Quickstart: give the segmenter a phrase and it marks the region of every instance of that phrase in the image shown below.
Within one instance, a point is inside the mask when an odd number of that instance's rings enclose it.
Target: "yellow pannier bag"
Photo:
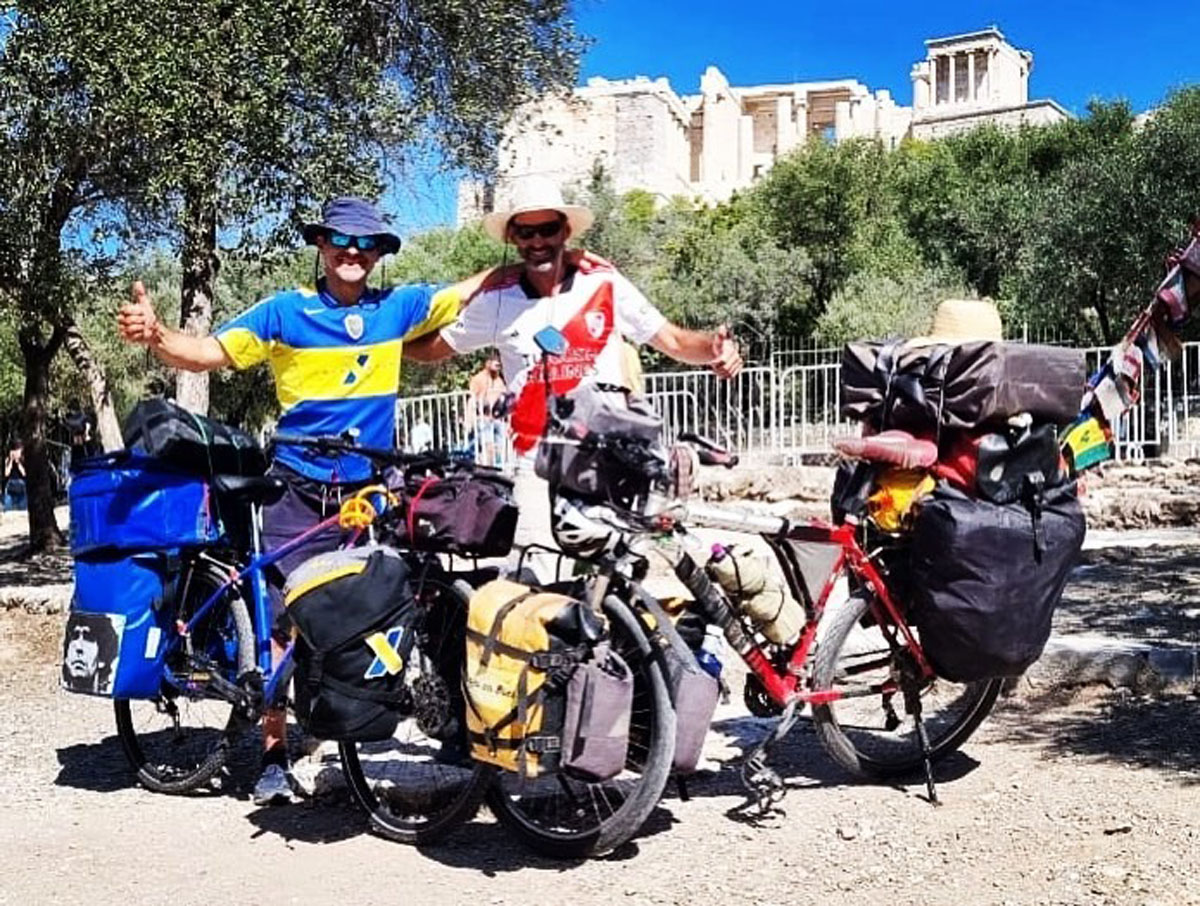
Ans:
[[[572,766],[572,760],[587,746],[595,746],[597,735],[590,740],[578,738],[586,729],[577,730],[578,695],[598,696],[606,707],[622,696],[632,697],[632,681],[627,668],[607,646],[606,621],[583,602],[563,594],[540,591],[502,578],[482,586],[471,598],[468,617],[464,684],[467,725],[473,758],[530,777]],[[619,715],[599,734],[622,746],[629,730],[627,712],[622,729]],[[590,773],[586,763],[579,763],[580,773]],[[625,758],[622,751],[616,769]]]
[[[900,532],[909,527],[914,503],[931,492],[937,484],[934,478],[928,471],[894,467],[884,470],[876,481],[875,489],[867,500],[868,513],[879,528],[887,532]]]

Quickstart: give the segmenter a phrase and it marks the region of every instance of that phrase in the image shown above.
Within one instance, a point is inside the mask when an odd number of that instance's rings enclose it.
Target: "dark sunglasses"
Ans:
[[[344,233],[331,231],[327,235],[329,243],[336,248],[345,249],[353,246],[364,253],[378,249],[378,240],[373,236],[368,235],[358,236],[352,236]]]
[[[560,219],[554,221],[536,224],[511,224],[512,233],[515,238],[524,241],[532,240],[535,236],[543,238],[551,238],[560,233],[565,222]]]

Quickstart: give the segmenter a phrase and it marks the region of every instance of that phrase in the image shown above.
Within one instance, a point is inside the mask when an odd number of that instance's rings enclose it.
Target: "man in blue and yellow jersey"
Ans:
[[[462,302],[478,289],[485,275],[440,289],[426,284],[370,289],[366,281],[382,255],[399,250],[400,241],[370,202],[357,198],[337,198],[325,205],[321,222],[305,225],[304,240],[317,247],[324,275],[315,288],[284,291],[264,299],[208,336],[194,337],[159,322],[140,281],[133,285],[133,302],[122,307],[117,322],[124,340],[148,346],[164,364],[196,372],[232,366],[241,370],[266,361],[271,368],[282,413],[279,432],[302,435],[338,435],[352,431],[364,446],[392,446],[403,343],[453,323]],[[325,456],[307,448],[276,445],[271,471],[285,480],[288,492],[264,511],[263,537],[265,550],[273,550],[333,513],[344,495],[355,490],[370,476],[370,463],[355,455]],[[265,755],[254,799],[263,805],[291,799],[285,740],[285,712],[268,711],[263,722]],[[336,548],[342,539],[336,529],[319,535],[278,562],[277,586],[287,573],[309,557]],[[271,589],[277,617],[283,615],[278,586]]]

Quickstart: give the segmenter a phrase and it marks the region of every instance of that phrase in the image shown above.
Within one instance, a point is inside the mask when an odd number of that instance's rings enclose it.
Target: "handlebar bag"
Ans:
[[[297,718],[306,731],[319,738],[343,741],[372,741],[390,738],[398,725],[399,715],[412,703],[405,684],[405,667],[413,647],[412,619],[416,610],[409,587],[407,565],[397,552],[385,547],[373,545],[321,554],[304,562],[288,576],[284,592],[285,606],[299,634],[294,652],[295,666],[294,686]]]
[[[1039,658],[1050,634],[1052,616],[1082,545],[1086,528],[1074,481],[1042,490],[1022,500],[1001,505],[971,497],[941,481],[933,493],[921,503],[913,528],[911,554],[912,606],[922,648],[938,674],[957,683],[1020,674]]]
[[[149,399],[138,403],[127,418],[123,430],[124,443],[128,449],[135,450],[191,473],[207,476],[226,474],[242,476],[260,476],[265,473],[267,464],[263,450],[249,435],[237,428],[190,412],[174,403],[161,399]]]
[[[197,476],[165,465],[160,461],[136,453],[121,452],[84,460],[73,474],[69,490],[71,550],[77,556],[100,551],[138,550],[185,547],[213,543],[221,537],[221,529],[207,482]]]
[[[481,557],[506,556],[511,549],[517,524],[518,509],[513,499],[513,483],[498,472],[478,468],[469,471],[451,472],[444,476],[430,475],[406,479],[403,494],[402,518],[396,527],[395,544],[414,549]]]
[[[607,644],[606,622],[585,603],[567,595],[542,591],[500,578],[481,587],[471,598],[468,616],[464,686],[468,734],[474,759],[532,778],[560,770],[587,782],[607,779],[622,771],[626,760],[634,683],[627,665]]]
[[[75,584],[63,641],[61,684],[67,691],[126,699],[154,698],[161,690],[165,653],[174,618],[173,608],[166,605],[173,600],[174,586],[170,579],[178,573],[178,560],[174,552],[153,551],[121,555],[90,555],[74,559]]]
[[[547,480],[553,489],[566,491],[590,499],[616,503],[626,508],[632,508],[647,495],[653,484],[669,482],[670,472],[667,456],[661,445],[662,421],[642,398],[588,384],[577,389],[562,401],[570,413],[562,418],[563,429],[539,443],[535,464],[535,474]]]

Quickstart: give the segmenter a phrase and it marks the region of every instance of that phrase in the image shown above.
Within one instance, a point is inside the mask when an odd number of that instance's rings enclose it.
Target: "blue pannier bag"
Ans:
[[[160,692],[167,642],[172,638],[174,617],[172,577],[178,573],[178,556],[168,552],[142,552],[124,556],[76,558],[74,569],[76,582],[64,637],[61,686],[69,691],[122,698],[153,698]]]
[[[137,453],[121,452],[85,460],[73,474],[69,496],[72,553],[76,556],[102,551],[120,551],[187,547],[213,543],[221,537],[220,523],[212,505],[209,486],[203,478],[166,466],[152,458]]]

